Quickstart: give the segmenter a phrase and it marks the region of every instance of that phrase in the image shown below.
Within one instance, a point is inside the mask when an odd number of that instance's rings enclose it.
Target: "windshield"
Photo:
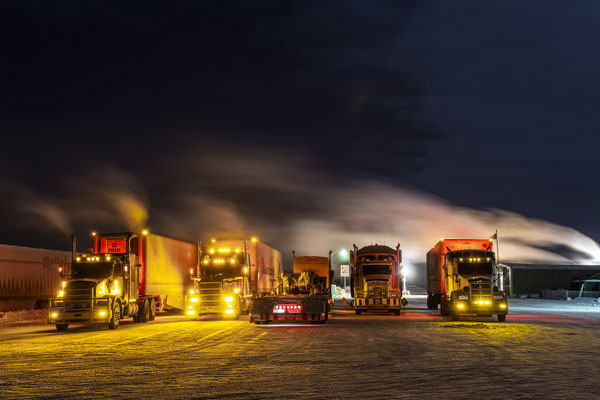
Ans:
[[[458,262],[458,275],[489,275],[493,274],[493,266],[491,262]]]
[[[370,265],[363,265],[362,269],[364,275],[372,275],[376,274],[383,275],[390,275],[391,273],[391,267],[390,265],[380,264],[374,264]]]
[[[201,276],[205,278],[208,277],[230,278],[233,278],[239,275],[239,265],[232,266],[228,265],[221,265],[219,266],[202,266],[202,271]]]
[[[71,275],[73,279],[82,279],[86,278],[93,279],[103,279],[111,275],[113,266],[113,262],[98,262],[94,263],[90,262],[84,263],[73,263],[72,268],[72,275]]]

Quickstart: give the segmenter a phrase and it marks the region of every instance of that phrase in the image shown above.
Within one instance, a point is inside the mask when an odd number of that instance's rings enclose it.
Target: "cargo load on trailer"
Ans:
[[[254,299],[250,313],[250,321],[259,324],[267,324],[273,321],[309,321],[323,324],[327,322],[332,302],[331,293],[331,280],[332,276],[331,265],[331,251],[329,257],[308,256],[298,257],[293,252],[293,265],[292,272],[284,272],[279,276],[277,286],[274,294]]]
[[[392,312],[396,315],[400,315],[401,307],[406,304],[406,300],[402,298],[404,279],[402,272],[402,254],[399,243],[395,249],[387,246],[376,244],[359,248],[353,244],[354,250],[350,252],[350,259],[352,264],[351,275],[351,287],[354,303],[355,313],[359,316],[362,312],[373,311],[385,311]]]
[[[117,328],[121,319],[133,317],[134,322],[146,322],[154,320],[156,313],[168,309],[184,309],[185,296],[191,285],[189,281],[189,269],[197,263],[197,245],[145,232],[139,233],[128,232],[122,233],[94,234],[93,250],[89,253],[77,254],[75,237],[73,235],[72,263],[70,275],[63,275],[62,285],[58,297],[49,299],[48,324],[55,324],[58,330],[66,330],[71,322],[106,323],[112,329]]]
[[[194,282],[194,287],[186,297],[186,316],[190,319],[197,319],[198,315],[215,314],[227,318],[238,318],[241,313],[248,313],[252,299],[270,293],[275,289],[277,282],[277,276],[282,272],[282,260],[281,253],[253,237],[251,240],[220,240],[212,239],[209,246],[198,245],[199,253],[199,263],[192,271],[192,278]]]
[[[427,254],[427,275],[428,291],[427,304],[429,309],[437,309],[439,305],[442,316],[451,316],[453,320],[458,320],[461,314],[476,314],[480,316],[491,316],[495,313],[499,321],[505,321],[508,310],[506,292],[499,290],[497,285],[502,283],[502,277],[497,265],[496,255],[492,248],[492,239],[441,239]]]

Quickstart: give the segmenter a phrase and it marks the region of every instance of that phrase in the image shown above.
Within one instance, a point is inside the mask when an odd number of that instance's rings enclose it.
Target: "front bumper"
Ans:
[[[475,314],[479,315],[500,314],[508,314],[508,305],[506,301],[490,301],[489,304],[481,304],[477,302],[465,300],[455,300],[451,307],[451,311],[457,314]]]
[[[354,301],[354,309],[367,310],[371,309],[374,310],[379,310],[402,309],[402,302],[400,297],[380,298],[360,298],[356,297]]]
[[[108,322],[110,317],[108,307],[95,307],[90,310],[83,311],[79,310],[74,311],[66,310],[62,308],[50,308],[48,314],[48,324],[79,322]]]

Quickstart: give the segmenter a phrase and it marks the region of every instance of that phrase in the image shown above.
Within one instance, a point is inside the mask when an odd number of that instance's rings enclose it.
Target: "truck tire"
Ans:
[[[321,324],[325,324],[328,320],[328,311],[327,313],[326,311],[325,316],[323,320],[319,320],[318,323]]]
[[[499,322],[505,322],[506,318],[506,314],[498,314],[497,317]]]
[[[138,316],[139,322],[144,323],[148,322],[150,314],[150,307],[148,299],[144,299],[143,302],[140,307],[138,312]]]
[[[399,316],[401,312],[401,310],[399,309],[395,309],[394,311],[393,309],[394,315]]]
[[[356,315],[361,315],[362,311],[358,309],[356,309],[355,312]]]
[[[442,300],[440,304],[440,315],[443,316],[449,316],[450,314],[449,305],[447,301]]]
[[[61,324],[56,324],[56,329],[59,331],[66,331],[68,329],[69,323],[63,323]]]
[[[114,304],[110,319],[108,325],[109,329],[115,329],[119,327],[121,316],[121,311],[119,303],[115,301]]]
[[[155,299],[150,299],[150,306],[149,321],[151,321],[155,320],[156,314],[156,303]]]
[[[433,295],[429,294],[427,296],[427,308],[431,310],[432,308],[433,310],[432,301],[432,296]]]
[[[452,321],[458,321],[459,319],[459,314],[455,313],[451,313],[451,317]]]

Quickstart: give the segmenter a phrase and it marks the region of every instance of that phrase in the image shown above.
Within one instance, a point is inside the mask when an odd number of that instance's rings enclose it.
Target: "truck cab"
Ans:
[[[62,286],[57,297],[49,300],[48,324],[56,324],[57,330],[66,330],[71,322],[106,323],[112,329],[118,328],[121,318],[138,312],[139,276],[139,252],[140,244],[139,235],[132,233],[122,233],[118,234],[94,235],[94,248],[91,253],[77,254],[75,238],[73,236],[73,258],[70,276],[63,275]]]
[[[402,299],[402,293],[403,279],[401,261],[401,251],[398,244],[395,250],[390,247],[375,244],[358,249],[354,244],[354,249],[351,253],[352,270],[351,279],[351,287],[356,315],[369,311],[385,311],[392,312],[396,315],[400,315],[400,311],[403,304]]]
[[[443,302],[443,313],[451,315],[453,320],[458,320],[460,314],[476,314],[480,316],[490,316],[497,313],[499,321],[504,321],[507,313],[507,301],[505,292],[499,290],[495,284],[496,278],[496,262],[494,252],[485,250],[462,251],[446,252],[444,272],[447,278],[446,283],[449,300]]]

